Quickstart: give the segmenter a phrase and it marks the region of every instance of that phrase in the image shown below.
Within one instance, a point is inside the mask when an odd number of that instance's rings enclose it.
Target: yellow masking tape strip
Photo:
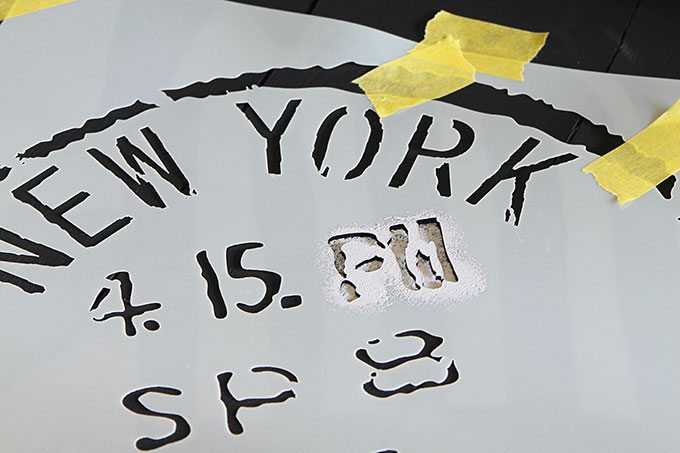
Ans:
[[[382,117],[390,115],[400,109],[412,106],[428,100],[441,97],[466,86],[474,82],[474,68],[466,61],[461,52],[459,42],[448,36],[438,42],[421,49],[414,49],[407,55],[384,64],[372,70],[353,81],[361,87],[372,102],[378,115]]]
[[[544,45],[548,33],[534,33],[454,15],[441,10],[427,24],[425,38],[410,51],[408,55],[384,64],[354,80],[365,92],[381,117],[387,116],[400,109],[449,94],[472,83],[476,71],[517,80],[523,80],[522,74],[523,66],[532,59]]]
[[[523,66],[535,57],[545,43],[548,33],[541,33],[531,32],[459,16],[441,10],[426,24],[426,37],[413,50],[417,50],[435,44],[447,36],[460,41],[460,46],[464,57],[475,67],[476,71],[515,80],[523,80],[522,74]]]
[[[38,10],[47,8],[70,2],[75,0],[0,0],[0,20],[2,20],[13,17],[33,12]]]
[[[621,205],[642,195],[680,169],[680,99],[672,107],[639,133],[625,143],[596,160],[584,168],[583,172],[593,174],[600,186],[617,196],[618,201]]]

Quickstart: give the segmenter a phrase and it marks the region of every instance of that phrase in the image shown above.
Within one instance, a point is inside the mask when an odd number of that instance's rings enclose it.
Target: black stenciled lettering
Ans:
[[[443,342],[442,338],[428,333],[422,330],[411,330],[395,334],[395,337],[415,337],[423,340],[423,345],[421,351],[412,355],[398,358],[385,362],[380,362],[376,361],[369,355],[367,350],[362,348],[356,351],[355,356],[361,361],[377,370],[389,370],[405,364],[412,361],[426,358],[440,363],[442,356],[433,356],[432,354]],[[365,382],[363,386],[364,391],[373,396],[380,398],[385,398],[393,396],[397,394],[409,394],[421,389],[437,387],[451,384],[457,381],[460,376],[453,360],[452,359],[447,369],[447,373],[445,378],[439,382],[429,380],[416,385],[409,383],[401,386],[395,389],[381,389],[376,386],[374,381],[377,373],[373,372],[369,381]],[[368,342],[370,344],[375,344],[379,343],[379,339],[375,339]]]
[[[677,180],[675,176],[671,175],[663,181],[656,186],[657,189],[662,196],[666,199],[671,199],[672,195],[672,191]]]
[[[460,155],[467,151],[472,145],[474,141],[474,132],[470,126],[463,122],[454,119],[451,126],[459,133],[460,137],[457,144],[452,148],[448,150],[435,150],[424,148],[424,143],[427,137],[429,129],[434,119],[427,115],[422,115],[415,131],[408,145],[407,153],[391,179],[388,186],[396,188],[401,187],[405,182],[418,156],[438,158],[452,158]]]
[[[138,160],[153,168],[159,176],[176,188],[181,193],[189,197],[191,190],[189,182],[159,138],[148,126],[140,130],[140,131],[156,154],[165,168],[163,168],[155,162],[146,154],[136,147],[130,144],[124,148],[120,148],[121,153],[127,163],[139,173],[144,174]]]
[[[123,406],[132,412],[140,415],[164,418],[174,421],[175,426],[175,430],[168,436],[158,439],[144,437],[137,440],[135,445],[139,450],[146,451],[153,450],[174,442],[178,442],[188,437],[191,431],[190,426],[186,419],[180,415],[176,414],[158,412],[148,409],[145,405],[140,402],[140,398],[148,393],[155,393],[176,396],[181,395],[181,391],[175,388],[155,386],[157,387],[149,387],[133,391],[126,395],[122,401]]]
[[[241,261],[245,252],[251,249],[263,247],[261,243],[252,242],[232,245],[226,249],[226,262],[228,275],[235,279],[248,278],[255,278],[263,282],[265,286],[265,293],[258,303],[251,305],[240,302],[236,304],[237,308],[252,314],[259,313],[268,307],[273,301],[274,296],[280,291],[282,279],[280,275],[271,271],[243,268]],[[207,294],[213,308],[214,316],[219,319],[227,318],[227,307],[219,285],[218,277],[208,257],[207,253],[204,249],[195,256],[201,270],[201,275],[206,282]],[[280,304],[283,309],[295,308],[302,305],[302,296],[293,294],[281,297]]]
[[[265,293],[260,301],[254,305],[250,305],[240,302],[236,304],[238,308],[248,313],[259,313],[271,304],[275,295],[279,292],[282,279],[280,275],[274,272],[264,270],[248,269],[243,268],[241,261],[245,252],[250,249],[261,248],[265,244],[254,242],[237,244],[228,247],[226,253],[227,271],[230,276],[235,279],[250,278],[255,278],[261,281],[265,284]]]
[[[0,227],[0,241],[10,244],[33,254],[34,255],[28,255],[5,252],[0,252],[0,261],[12,263],[29,264],[54,267],[63,266],[68,266],[74,259],[64,253],[44,245],[23,238],[17,234]],[[2,270],[0,270],[0,282],[8,283],[17,287],[30,294],[37,293],[43,293],[46,289],[42,286]]]
[[[574,160],[578,157],[570,153],[564,154],[547,159],[537,163],[516,168],[513,168],[532,151],[540,142],[537,138],[530,137],[510,156],[508,160],[501,165],[497,172],[484,181],[479,188],[465,200],[469,203],[475,205],[495,187],[503,180],[515,178],[515,186],[512,194],[511,207],[515,217],[514,225],[518,226],[524,201],[524,196],[527,184],[532,173],[536,172]],[[506,222],[510,216],[506,214]]]
[[[251,408],[256,408],[265,404],[282,403],[291,398],[295,398],[295,394],[292,389],[286,390],[273,397],[265,398],[252,398],[240,400],[236,399],[228,387],[229,382],[233,375],[233,372],[225,372],[217,375],[220,393],[220,399],[223,403],[226,409],[227,427],[230,432],[235,435],[243,434],[243,426],[237,418],[238,412],[242,407]],[[279,374],[284,377],[290,382],[297,383],[298,381],[295,375],[289,371],[276,367],[256,367],[251,370],[253,373],[268,372]]]
[[[286,295],[288,296],[283,296],[280,301],[281,307],[285,309],[294,308],[300,306],[302,303],[302,297],[299,295]]]
[[[370,357],[367,350],[362,348],[356,351],[355,355],[359,360],[376,369],[381,370],[388,370],[404,364],[411,361],[425,358],[429,358],[438,362],[441,360],[442,356],[436,357],[431,354],[443,343],[443,338],[430,334],[422,330],[412,330],[395,334],[395,337],[401,338],[404,337],[413,337],[420,338],[423,342],[423,346],[420,352],[416,354],[395,359],[385,362],[377,362]]]
[[[449,168],[449,164],[447,161],[435,170],[435,174],[437,179],[437,185],[436,187],[439,194],[443,197],[450,197],[451,195],[450,172]]]
[[[97,149],[93,148],[86,150],[88,154],[120,180],[147,205],[154,207],[165,208],[166,205],[152,184],[146,181],[140,176],[145,174],[139,162],[141,162],[152,168],[159,176],[168,182],[182,194],[190,196],[191,188],[188,180],[156,134],[150,128],[146,127],[140,131],[162,163],[163,167],[157,163],[148,155],[130,142],[128,138],[124,136],[117,139],[116,145],[127,164],[137,173],[134,178],[109,157]]]
[[[347,173],[344,179],[349,180],[360,177],[372,163],[380,148],[380,144],[383,136],[383,130],[380,118],[375,111],[369,109],[364,112],[364,117],[368,120],[370,131],[362,156],[356,166]]]
[[[249,103],[237,103],[236,105],[244,114],[256,130],[266,141],[267,172],[270,174],[281,174],[281,154],[280,143],[282,135],[286,130],[297,108],[303,100],[299,99],[294,99],[289,101],[280,117],[271,130],[255,111]]]
[[[296,376],[291,372],[282,368],[270,366],[258,366],[251,369],[252,373],[271,372],[279,374],[283,376],[290,382],[297,383],[299,382]]]
[[[45,287],[41,285],[34,283],[16,275],[0,270],[0,282],[8,283],[21,289],[25,292],[31,294],[37,293],[41,293],[45,292]]]
[[[317,132],[312,152],[312,156],[316,169],[320,172],[324,160],[327,153],[330,137],[337,123],[341,117],[347,114],[347,107],[345,106],[337,109],[330,113],[322,122]],[[326,177],[328,173],[328,167],[322,172],[322,176]]]
[[[519,125],[532,127],[542,131],[563,143],[584,145],[587,151],[601,156],[624,143],[623,137],[610,133],[604,125],[596,124],[575,112],[558,109],[542,100],[532,98],[525,94],[510,94],[507,89],[501,89],[475,82],[436,101],[446,103],[482,113],[505,116],[511,118]],[[194,98],[204,98],[210,96],[220,96],[239,91],[246,91],[254,85],[262,85],[265,79],[267,87],[274,88],[296,89],[318,87],[330,87],[353,93],[361,93],[361,89],[351,81],[376,67],[347,62],[331,68],[316,66],[302,68],[284,67],[270,68],[260,73],[245,73],[233,78],[220,77],[206,82],[196,82],[181,88],[162,91],[174,101],[189,97]],[[672,189],[676,180],[676,176],[670,176],[656,187],[665,198],[670,198]]]
[[[165,208],[166,206],[164,202],[152,184],[139,177],[133,178],[110,158],[95,148],[87,149],[87,153],[119,179],[136,195],[146,204],[153,207]]]
[[[92,236],[82,230],[62,216],[70,210],[81,203],[91,195],[89,193],[82,191],[60,205],[56,208],[52,208],[44,204],[36,197],[29,192],[39,185],[45,180],[58,171],[57,167],[53,165],[12,191],[13,196],[20,201],[31,206],[41,213],[47,221],[58,226],[84,247],[91,247],[95,246],[127,225],[132,221],[132,217],[127,216],[119,219]]]
[[[0,168],[0,182],[5,180],[8,177],[10,172],[12,168],[11,167],[3,166],[1,167]]]
[[[263,82],[270,71],[259,73],[244,73],[234,78],[219,78],[214,80],[210,83],[200,82],[193,83],[188,86],[178,89],[170,89],[160,90],[168,97],[175,101],[188,97],[203,99],[210,96],[224,95],[228,95],[229,93],[242,92],[255,86],[262,86]]]
[[[196,259],[201,269],[201,275],[206,282],[207,288],[207,295],[212,304],[214,316],[219,319],[224,319],[227,315],[227,308],[220,289],[218,277],[207,256],[207,252],[203,250],[196,255]]]
[[[134,322],[134,317],[142,315],[147,312],[153,311],[161,308],[161,304],[156,302],[140,305],[132,305],[131,301],[132,297],[133,285],[128,272],[126,271],[121,271],[110,274],[106,278],[111,281],[115,280],[119,282],[121,300],[123,304],[123,311],[111,312],[104,315],[100,318],[93,318],[94,321],[101,322],[114,318],[119,317],[124,320],[125,328],[125,332],[127,336],[135,336],[137,332]],[[111,293],[109,288],[104,287],[98,294],[89,311],[97,310],[104,299]],[[156,321],[152,319],[144,322],[143,324],[146,329],[154,332],[160,328],[160,324]]]
[[[25,150],[25,152],[17,155],[18,159],[35,158],[42,158],[46,157],[53,152],[63,149],[71,143],[82,140],[88,134],[100,132],[112,126],[118,121],[123,121],[131,118],[151,109],[160,108],[155,104],[150,104],[137,100],[133,104],[112,110],[102,117],[89,119],[79,128],[74,128],[63,131],[56,134],[48,141],[38,143]]]
[[[431,381],[426,381],[416,385],[409,383],[395,389],[385,390],[377,388],[374,382],[374,378],[371,378],[368,382],[364,383],[363,387],[365,391],[373,396],[380,398],[385,398],[393,396],[397,394],[409,394],[421,389],[438,387],[455,383],[459,378],[459,373],[453,360],[452,360],[447,370],[446,376],[441,382]]]

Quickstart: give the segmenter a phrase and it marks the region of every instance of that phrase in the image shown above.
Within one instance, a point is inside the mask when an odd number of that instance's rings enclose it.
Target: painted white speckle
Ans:
[[[452,306],[470,300],[486,289],[486,279],[481,265],[466,253],[462,234],[459,226],[452,217],[437,211],[428,211],[415,215],[383,218],[373,225],[350,224],[331,231],[320,246],[317,265],[323,279],[323,291],[327,302],[339,309],[365,314],[379,312],[394,304],[403,303],[419,306]],[[417,221],[436,218],[440,225],[445,251],[459,281],[451,281],[444,278],[445,273],[434,242],[425,240],[423,230]],[[348,239],[341,249],[347,259],[344,266],[345,278],[341,275],[335,264],[337,256],[329,244],[329,238],[355,233],[373,234],[384,248],[369,239]],[[408,233],[408,245],[405,251],[406,273],[399,264],[398,253],[392,251],[390,240],[393,236],[389,228],[402,225]],[[417,255],[418,251],[428,257],[438,283],[432,284],[431,275],[429,281],[422,272],[423,266],[417,267]],[[378,256],[370,264],[358,265]],[[403,227],[396,227],[395,232],[404,232]],[[379,259],[383,260],[379,266]]]

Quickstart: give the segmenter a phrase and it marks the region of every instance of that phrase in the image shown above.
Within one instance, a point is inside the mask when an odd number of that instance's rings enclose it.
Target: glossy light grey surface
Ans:
[[[358,180],[342,179],[360,158],[369,129],[363,114],[371,105],[364,96],[326,88],[292,90],[259,88],[217,97],[172,101],[159,90],[277,67],[333,66],[348,61],[375,65],[404,54],[412,42],[353,24],[215,1],[80,1],[8,20],[0,28],[0,164],[13,167],[8,179],[0,183],[0,226],[75,257],[73,264],[58,269],[0,262],[0,268],[43,285],[46,293],[30,295],[9,284],[0,284],[0,388],[0,441],[4,451],[134,451],[136,438],[161,437],[173,431],[171,421],[134,414],[120,404],[125,394],[144,387],[165,386],[182,390],[182,396],[148,395],[143,401],[153,410],[183,415],[192,427],[190,436],[160,451],[491,451],[673,451],[680,440],[674,421],[679,395],[677,282],[672,273],[678,266],[678,201],[662,199],[654,190],[622,208],[581,169],[596,157],[580,146],[566,145],[506,117],[482,114],[439,102],[426,103],[383,119],[384,137],[374,164]],[[376,224],[386,217],[438,212],[454,218],[465,239],[460,248],[483,267],[488,289],[466,303],[430,306],[395,301],[382,312],[366,315],[335,308],[326,301],[324,265],[328,237],[340,226]],[[529,65],[524,84],[481,76],[480,80],[575,111],[629,139],[680,97],[678,81],[609,75]],[[454,384],[379,400],[361,390],[373,370],[355,358],[355,351],[367,347],[378,361],[418,352],[418,340],[392,338],[396,333],[419,328],[445,339],[436,353],[455,360],[461,378]],[[144,177],[156,187],[168,208],[149,208],[84,151],[95,147],[124,166],[114,144],[121,135],[150,153],[139,129],[148,126],[159,136],[198,194],[185,198],[150,169]],[[452,197],[440,197],[435,188],[438,159],[418,159],[403,188],[387,187],[422,114],[434,117],[425,146],[445,150],[458,140],[450,120],[467,122],[476,133],[471,150],[451,161]],[[579,159],[531,175],[518,228],[503,220],[514,187],[511,180],[502,182],[475,206],[464,200],[530,136],[541,140],[522,165],[570,152]],[[65,216],[91,234],[126,214],[135,220],[96,247],[84,248],[10,192],[53,164],[60,170],[32,192],[52,207],[84,189],[92,196]],[[161,106],[39,159],[15,159],[25,148],[138,99]],[[262,283],[228,278],[225,267],[225,247],[244,242],[262,242],[265,247],[245,254],[244,266],[277,271],[284,280],[274,303],[260,314],[243,313],[234,303],[260,299]],[[138,334],[126,337],[121,319],[95,323],[89,307],[103,285],[113,289],[97,314],[121,309],[116,287],[104,277],[122,269],[131,273],[134,304],[159,301],[163,308],[136,319]],[[302,100],[281,142],[281,175],[266,174],[265,143],[235,104],[248,101],[270,127],[291,99]],[[227,430],[216,375],[234,371],[231,388],[238,398],[270,396],[292,387],[297,398],[239,412],[245,432],[235,436]],[[443,378],[445,361],[418,360],[375,378],[383,388]],[[205,249],[218,275],[228,308],[226,319],[214,318],[195,256]],[[329,112],[348,106],[329,141],[327,178],[318,173],[311,158],[317,128]],[[252,366],[277,366],[295,373],[300,383],[292,384],[279,376],[250,373]],[[303,306],[284,311],[277,300],[286,294],[301,294]],[[140,321],[153,318],[162,325],[156,333],[143,329]],[[2,242],[2,251],[18,252]]]

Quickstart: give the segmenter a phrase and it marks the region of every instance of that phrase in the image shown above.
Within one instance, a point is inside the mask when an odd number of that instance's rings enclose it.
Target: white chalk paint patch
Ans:
[[[323,289],[327,302],[338,308],[361,313],[379,312],[395,303],[405,303],[421,306],[452,306],[471,299],[486,289],[486,281],[482,267],[465,252],[463,238],[459,227],[453,218],[440,212],[425,212],[418,215],[385,218],[373,225],[349,225],[333,230],[321,245],[317,266],[323,275],[324,283]]]

